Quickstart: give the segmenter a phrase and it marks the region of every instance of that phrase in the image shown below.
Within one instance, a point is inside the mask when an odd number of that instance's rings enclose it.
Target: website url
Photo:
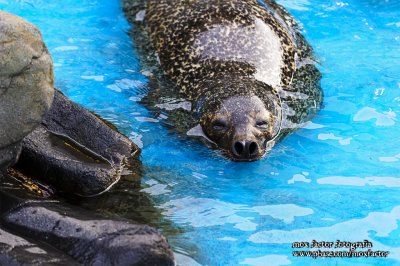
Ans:
[[[366,250],[368,251],[323,251],[319,250],[313,251],[294,251],[292,252],[292,256],[297,257],[311,257],[315,259],[319,258],[320,257],[345,257],[349,258],[370,257],[386,257],[389,255],[389,251],[373,251],[370,249]]]

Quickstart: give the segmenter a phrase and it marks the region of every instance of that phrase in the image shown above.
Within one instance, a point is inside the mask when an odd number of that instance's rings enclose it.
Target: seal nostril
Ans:
[[[250,156],[253,156],[257,154],[258,152],[258,147],[257,143],[253,141],[253,143],[252,141],[248,147],[248,151]]]
[[[237,155],[241,156],[243,154],[244,150],[244,148],[245,148],[243,143],[239,141],[235,142],[233,149],[234,153]]]

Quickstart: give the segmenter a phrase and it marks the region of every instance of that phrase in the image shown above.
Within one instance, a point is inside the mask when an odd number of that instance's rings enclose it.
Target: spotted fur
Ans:
[[[259,79],[266,79],[270,76],[278,76],[279,82],[274,78],[269,79],[275,87],[285,87],[290,84],[295,68],[295,48],[294,41],[281,24],[264,8],[254,1],[233,0],[229,1],[205,1],[150,0],[148,3],[146,16],[148,24],[148,31],[158,53],[162,66],[166,72],[177,84],[183,93],[193,98],[210,88],[200,87],[206,80],[217,75],[238,76],[245,78],[255,76],[259,71],[264,75]],[[279,44],[270,50],[268,45],[274,42]],[[270,69],[274,72],[266,73]],[[268,59],[279,59],[274,61]]]
[[[264,95],[275,94],[282,102],[284,117],[282,136],[288,133],[315,114],[322,101],[322,92],[320,88],[320,74],[315,65],[311,48],[304,39],[295,21],[283,7],[271,0],[266,0],[262,6],[257,0],[149,0],[145,3],[137,0],[124,0],[125,11],[131,19],[142,8],[146,10],[145,22],[131,20],[134,25],[133,38],[138,40],[137,47],[147,55],[141,58],[143,63],[149,62],[149,52],[154,48],[162,69],[179,92],[179,97],[192,101],[192,115],[202,108],[204,101],[212,102],[236,95],[256,95],[265,100]],[[158,82],[164,78],[157,77]]]

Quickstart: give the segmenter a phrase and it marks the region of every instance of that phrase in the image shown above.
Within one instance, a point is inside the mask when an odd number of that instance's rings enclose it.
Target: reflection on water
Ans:
[[[286,243],[290,244],[294,242],[311,242],[312,240],[309,236],[318,236],[317,241],[324,241],[324,239],[330,239],[330,241],[336,242],[336,240],[344,240],[352,242],[363,241],[366,239],[370,239],[373,234],[373,246],[374,250],[389,251],[392,258],[400,258],[400,247],[393,247],[384,244],[389,239],[397,240],[397,236],[400,231],[398,227],[398,221],[400,218],[400,206],[397,206],[389,212],[370,212],[365,218],[348,220],[348,221],[337,223],[331,226],[325,227],[311,228],[292,230],[288,231],[284,230],[274,230],[260,231],[250,236],[248,240],[254,243]]]
[[[288,259],[288,257],[287,256],[279,255],[268,255],[264,256],[255,258],[248,258],[241,262],[239,263],[242,265],[262,266],[264,266],[267,262],[269,266],[274,266],[289,265],[293,263]]]
[[[119,1],[89,0],[44,1],[40,0],[0,0],[0,8],[25,17],[40,27],[55,63],[56,85],[68,96],[116,124],[121,131],[143,147],[142,159],[145,168],[142,183],[125,180],[108,193],[97,198],[80,201],[80,204],[111,216],[117,216],[153,225],[163,231],[176,252],[178,261],[183,265],[317,265],[396,265],[400,263],[399,221],[400,217],[399,168],[400,126],[398,121],[400,104],[400,3],[395,0],[351,0],[347,1],[313,0],[280,1],[303,25],[305,35],[314,48],[321,62],[322,82],[325,95],[324,109],[312,121],[277,145],[265,159],[251,163],[235,163],[228,161],[196,141],[168,130],[165,126],[166,113],[161,114],[145,109],[139,102],[146,93],[148,72],[141,73],[137,55],[127,34],[129,27],[120,9]],[[390,250],[389,258],[334,258],[318,259],[293,257],[291,242],[319,240],[320,241],[362,241],[366,238],[374,244],[373,250]],[[184,101],[166,102],[167,107],[188,107]]]
[[[295,217],[305,216],[313,213],[312,209],[300,207],[293,204],[270,205],[249,207],[245,205],[237,204],[232,204],[217,200],[202,198],[185,197],[177,200],[171,200],[159,206],[163,210],[163,215],[170,217],[179,224],[186,224],[195,227],[205,227],[228,224],[234,224],[233,227],[242,231],[253,231],[257,228],[257,224],[251,221],[255,218],[253,217],[245,217],[237,214],[251,212],[260,215],[266,215],[282,221],[287,224],[292,223]]]
[[[341,185],[358,186],[363,186],[367,185],[374,186],[399,187],[400,187],[400,178],[398,177],[367,177],[365,178],[345,176],[333,176],[331,177],[326,177],[318,179],[317,182],[319,184]]]

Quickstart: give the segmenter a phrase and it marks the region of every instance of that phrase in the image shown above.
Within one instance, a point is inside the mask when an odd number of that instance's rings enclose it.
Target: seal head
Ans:
[[[226,156],[236,161],[252,161],[263,157],[272,146],[275,139],[278,135],[280,130],[282,118],[281,111],[280,99],[278,95],[271,93],[264,93],[262,99],[250,90],[242,90],[242,93],[238,93],[238,89],[234,88],[235,94],[224,97],[210,97],[204,100],[200,117],[200,124],[205,136],[224,152]],[[229,92],[231,90],[224,90]]]

